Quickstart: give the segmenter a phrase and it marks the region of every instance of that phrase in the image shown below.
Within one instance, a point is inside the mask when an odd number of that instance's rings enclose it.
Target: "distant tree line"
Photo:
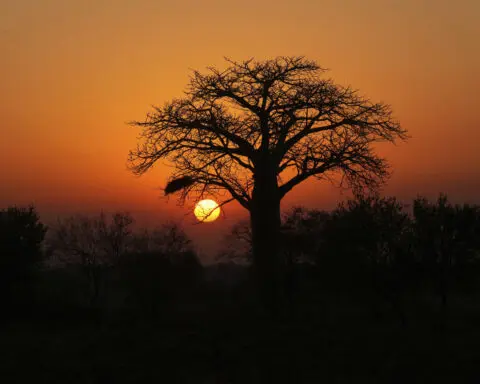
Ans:
[[[330,212],[296,207],[283,215],[280,242],[283,255],[290,270],[286,294],[291,295],[299,278],[299,271],[309,269],[314,271],[314,277],[322,286],[379,299],[389,303],[402,322],[406,321],[406,300],[422,293],[437,298],[441,308],[446,309],[451,292],[465,293],[477,288],[480,276],[480,207],[476,205],[450,203],[446,195],[441,194],[435,202],[418,196],[411,206],[404,205],[394,197],[367,196],[355,198],[341,203]],[[219,262],[251,262],[251,231],[247,221],[236,223],[229,236],[227,246],[217,257]]]
[[[41,305],[72,309],[76,306],[98,313],[99,307],[107,305],[103,299],[108,292],[115,291],[113,296],[120,294],[120,301],[131,303],[137,312],[147,312],[151,315],[157,312],[157,307],[184,293],[200,279],[201,266],[190,241],[182,229],[174,223],[167,223],[155,229],[133,230],[134,219],[129,213],[119,212],[108,215],[102,213],[95,216],[76,215],[60,219],[48,228],[42,223],[34,207],[12,207],[0,211],[1,254],[1,290],[3,306],[7,308],[7,317],[15,319],[25,314],[31,315],[34,309]],[[45,298],[45,290],[49,291]]]
[[[247,284],[252,257],[251,232],[248,222],[241,222],[234,226],[226,240],[229,245],[218,257],[217,265],[207,268],[201,265],[188,237],[178,225],[170,222],[156,229],[134,230],[134,218],[126,212],[88,216],[77,215],[61,219],[47,228],[41,221],[34,207],[14,207],[0,211],[0,277],[2,306],[8,309],[6,319],[30,314],[41,305],[43,313],[59,311],[59,319],[77,306],[97,315],[107,308],[122,308],[151,319],[156,319],[181,307],[203,305],[199,295],[212,294],[210,278],[214,270],[214,281],[223,281],[221,291],[225,300],[237,280]],[[478,290],[480,273],[480,206],[450,203],[445,195],[432,202],[420,196],[408,207],[393,197],[367,196],[342,202],[330,212],[296,207],[283,215],[279,244],[288,272],[284,290],[287,304],[291,310],[306,285],[316,286],[307,294],[313,297],[318,290],[366,298],[374,314],[387,305],[388,311],[404,325],[408,323],[410,303],[424,296],[432,298],[438,308],[446,311],[452,295],[473,293]],[[243,284],[243,295],[254,299],[256,291]]]

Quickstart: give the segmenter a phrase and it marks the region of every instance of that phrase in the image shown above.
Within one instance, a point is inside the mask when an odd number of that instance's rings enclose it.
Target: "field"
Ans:
[[[154,318],[148,318],[129,311],[89,312],[72,310],[68,317],[61,318],[62,312],[38,314],[29,321],[24,320],[4,327],[1,332],[2,348],[1,376],[4,383],[44,382],[49,383],[146,383],[155,382],[178,383],[387,383],[471,383],[480,382],[480,314],[478,297],[452,297],[445,312],[431,296],[417,297],[407,305],[407,323],[403,326],[387,302],[362,299],[361,295],[347,295],[322,291],[298,292],[294,308],[290,314],[274,321],[258,312],[250,301],[237,291],[217,287],[199,295],[188,305],[166,309]]]

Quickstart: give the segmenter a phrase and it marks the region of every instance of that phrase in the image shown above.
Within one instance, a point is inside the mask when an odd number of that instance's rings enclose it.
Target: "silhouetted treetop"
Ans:
[[[39,216],[34,206],[22,207],[11,206],[6,209],[0,210],[0,252],[2,263],[9,261],[22,264],[34,263],[40,260],[42,256],[41,246],[48,228],[40,222]]]
[[[223,70],[209,68],[207,73],[193,72],[184,97],[172,100],[148,114],[145,121],[132,123],[143,128],[141,145],[131,152],[129,159],[132,170],[137,174],[142,174],[153,166],[156,161],[163,159],[175,164],[172,180],[188,176],[196,182],[185,185],[183,197],[192,192],[213,194],[225,189],[245,207],[249,206],[254,182],[252,176],[268,162],[282,182],[278,189],[281,197],[296,185],[311,176],[320,177],[333,171],[342,172],[351,186],[374,187],[386,177],[388,169],[386,162],[372,151],[371,144],[376,141],[393,141],[397,138],[406,138],[406,133],[393,118],[390,107],[381,103],[374,103],[361,96],[353,88],[340,86],[323,77],[326,71],[314,62],[301,57],[280,57],[272,60],[260,61],[250,60],[239,62],[228,60],[229,66]]]
[[[41,222],[35,207],[31,205],[27,207],[12,206],[0,210],[0,300],[2,307],[2,314],[0,322],[15,316],[30,307],[34,298],[33,285],[35,274],[44,256],[42,244],[48,228]]]

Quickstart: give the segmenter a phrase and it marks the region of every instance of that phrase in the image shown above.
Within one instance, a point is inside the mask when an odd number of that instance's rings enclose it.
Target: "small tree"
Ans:
[[[24,306],[27,300],[31,299],[33,292],[32,282],[34,269],[42,259],[42,251],[41,246],[45,236],[47,229],[40,221],[38,214],[33,206],[26,207],[10,207],[0,211],[0,293],[7,302],[8,306],[15,303]]]
[[[147,229],[141,229],[133,234],[131,243],[132,247],[132,252],[143,252],[158,251],[170,255],[174,257],[179,254],[185,252],[190,251],[192,246],[191,241],[181,227],[174,223],[167,223],[151,230]]]
[[[367,188],[374,189],[388,176],[388,166],[385,160],[375,154],[372,145],[376,142],[406,138],[405,132],[393,118],[389,105],[381,103],[372,103],[350,87],[342,87],[323,77],[325,70],[313,62],[301,57],[281,57],[261,62],[250,60],[241,62],[227,61],[231,65],[223,71],[211,67],[206,75],[195,71],[184,97],[154,108],[145,121],[132,123],[142,128],[141,143],[129,156],[131,168],[138,175],[145,173],[160,160],[166,160],[176,168],[165,192],[182,191],[181,199],[191,195],[196,198],[211,194],[221,198],[227,194],[222,203],[234,200],[250,212],[254,264],[266,303],[275,306],[285,268],[279,253],[278,244],[281,222],[280,203],[284,196],[297,185],[310,178],[329,179],[335,174],[357,191]]]
[[[330,216],[329,212],[312,209],[308,209],[301,207],[294,207],[291,211],[284,215],[283,221],[281,229],[282,235],[281,244],[290,265],[296,262],[315,262],[321,249],[322,243],[322,233],[327,222]]]
[[[378,302],[388,302],[403,325],[406,321],[406,317],[403,298],[407,292],[409,280],[410,265],[408,261],[410,255],[409,242],[410,219],[403,210],[403,206],[393,197],[368,196],[370,197],[361,197],[341,203],[331,214],[319,236],[323,240],[318,257],[318,266],[331,278],[331,282],[339,283],[350,292],[367,293],[367,295],[376,298],[372,303],[376,309]]]
[[[440,296],[442,306],[446,308],[451,284],[453,280],[453,271],[463,269],[466,264],[474,260],[480,249],[478,238],[480,231],[480,211],[479,207],[465,204],[452,206],[446,195],[441,194],[435,203],[429,202],[425,197],[419,197],[414,200],[414,225],[417,255],[434,284],[436,293]]]
[[[241,264],[246,264],[250,265],[252,261],[252,238],[250,222],[247,220],[240,220],[232,226],[229,233],[225,237],[223,247],[217,256],[215,261],[224,262],[231,262]]]
[[[99,297],[101,280],[105,269],[119,262],[121,258],[129,248],[131,240],[133,219],[128,213],[115,213],[109,217],[102,213],[95,217],[91,217],[80,215],[73,216],[58,220],[57,225],[52,227],[52,231],[49,241],[49,247],[62,263],[81,265],[89,284],[89,295],[91,304],[95,305]]]
[[[122,259],[121,268],[121,275],[136,305],[145,310],[155,319],[158,314],[159,305],[164,305],[176,302],[183,293],[192,293],[201,276],[202,267],[192,247],[190,240],[182,229],[177,224],[167,223],[161,227],[150,230],[145,229],[134,234],[129,251]]]
[[[359,197],[340,203],[332,213],[326,225],[325,236],[326,246],[332,253],[332,258],[338,253],[343,254],[347,257],[357,259],[351,263],[358,265],[386,265],[394,262],[397,249],[402,244],[402,236],[408,229],[408,215],[403,212],[403,206],[393,197],[367,196],[369,197]]]

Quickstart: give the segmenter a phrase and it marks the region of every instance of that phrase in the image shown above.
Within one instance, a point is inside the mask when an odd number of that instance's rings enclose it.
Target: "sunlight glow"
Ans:
[[[195,217],[201,222],[210,222],[215,221],[219,217],[220,213],[220,208],[217,203],[213,200],[209,199],[205,199],[198,202],[195,207],[194,212]]]

